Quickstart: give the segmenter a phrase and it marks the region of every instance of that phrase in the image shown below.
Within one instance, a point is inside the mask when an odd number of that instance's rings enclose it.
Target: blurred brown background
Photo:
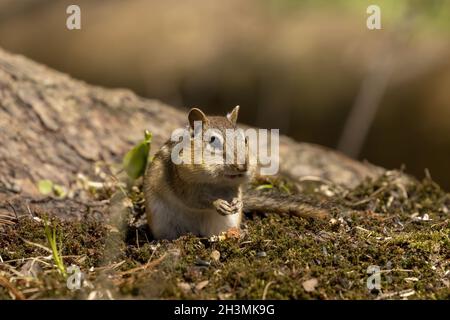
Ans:
[[[199,106],[212,113],[223,113],[237,104],[241,105],[241,121],[266,128],[277,128],[298,140],[317,143],[340,149],[353,156],[390,168],[398,168],[405,163],[407,171],[421,178],[426,167],[435,180],[450,190],[450,15],[450,1],[372,1],[350,0],[346,1],[242,0],[213,1],[209,0],[97,0],[75,1],[41,0],[0,0],[0,47],[22,54],[91,83],[111,87],[127,87],[144,96],[155,98],[179,107]],[[66,7],[74,3],[81,7],[82,30],[66,30]],[[367,8],[372,3],[381,7],[382,31],[366,29]]]

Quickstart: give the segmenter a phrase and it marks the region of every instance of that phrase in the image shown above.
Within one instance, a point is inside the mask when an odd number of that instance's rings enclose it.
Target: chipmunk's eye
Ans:
[[[222,140],[219,136],[215,135],[211,135],[208,140],[209,146],[215,149],[221,149],[223,144]]]

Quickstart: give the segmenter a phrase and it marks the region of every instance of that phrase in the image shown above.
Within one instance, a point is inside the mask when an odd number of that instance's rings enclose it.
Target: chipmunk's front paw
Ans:
[[[238,199],[240,198],[235,198],[233,199],[231,204],[236,211],[237,212],[241,211],[243,207],[243,204],[241,200]]]
[[[232,206],[228,201],[222,199],[218,199],[214,201],[213,204],[219,214],[224,215],[231,215],[235,213]]]
[[[213,204],[219,214],[224,215],[230,215],[238,213],[242,208],[242,203],[238,198],[234,198],[232,202],[230,203],[227,201],[222,199],[218,199],[213,202]]]

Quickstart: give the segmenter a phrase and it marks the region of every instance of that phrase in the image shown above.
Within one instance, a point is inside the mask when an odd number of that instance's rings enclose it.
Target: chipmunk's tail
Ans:
[[[246,212],[251,212],[253,211],[269,213],[288,214],[308,218],[326,219],[331,217],[330,211],[319,204],[316,205],[308,203],[304,196],[300,195],[294,195],[278,192],[274,192],[267,190],[257,190],[248,188],[243,193],[243,210]]]

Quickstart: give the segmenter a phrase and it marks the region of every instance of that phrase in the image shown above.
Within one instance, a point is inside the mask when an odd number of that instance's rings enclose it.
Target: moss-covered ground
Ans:
[[[129,191],[129,203],[124,226],[116,226],[110,221],[106,222],[86,216],[81,221],[63,221],[52,218],[48,221],[50,229],[54,230],[57,247],[66,271],[66,276],[57,268],[44,227],[47,220],[44,214],[20,218],[15,225],[5,226],[0,234],[0,299],[22,298],[29,299],[56,298],[101,299],[133,298],[194,299],[450,299],[450,196],[428,177],[421,181],[402,179],[399,172],[388,172],[377,180],[365,182],[355,189],[349,190],[324,182],[315,182],[307,186],[295,187],[286,180],[262,181],[263,189],[274,189],[290,193],[303,192],[319,202],[327,201],[333,218],[318,221],[266,213],[247,213],[240,234],[231,231],[221,236],[208,239],[188,235],[173,241],[154,241],[145,225],[139,222],[143,217],[142,192],[136,187]],[[75,283],[73,273],[67,271],[70,265],[78,266],[85,277],[79,290],[68,290],[67,281]],[[379,267],[380,273],[371,276],[371,271]],[[368,279],[373,289],[367,288]],[[378,289],[372,286],[378,282]]]

